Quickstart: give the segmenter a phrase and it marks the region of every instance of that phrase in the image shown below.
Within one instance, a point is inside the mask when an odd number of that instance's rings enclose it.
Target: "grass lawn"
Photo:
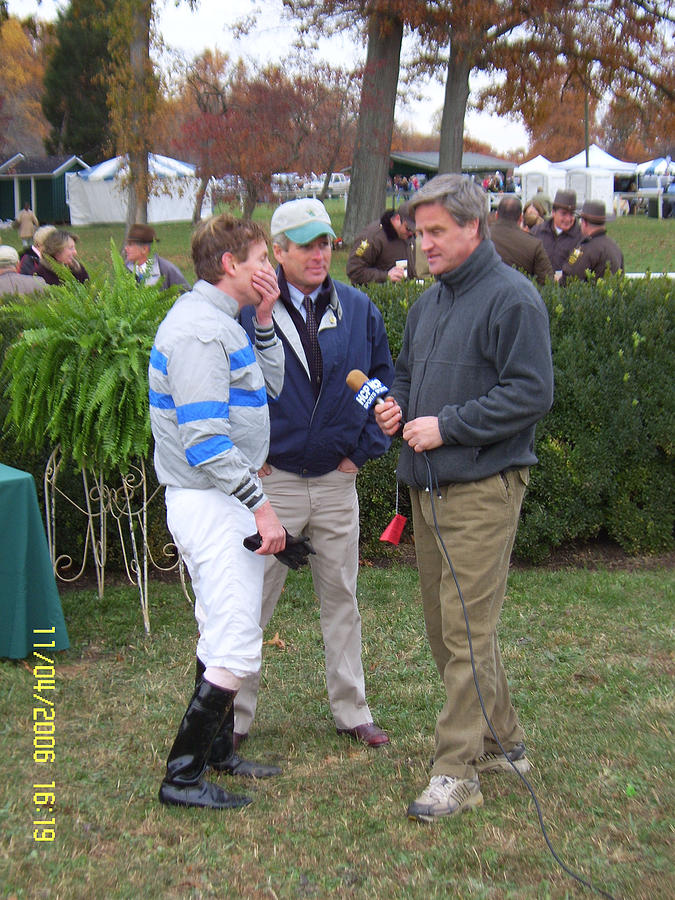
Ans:
[[[661,220],[639,216],[621,217],[608,225],[608,232],[622,248],[627,272],[643,272],[648,270],[655,273],[675,270],[675,218]],[[110,240],[120,249],[125,235],[125,226],[113,224],[71,228],[79,237],[78,254],[89,271],[98,266],[110,264]],[[155,226],[159,239],[158,252],[175,263],[191,282],[195,279],[190,254],[190,237],[192,228],[190,223],[160,223]],[[336,235],[341,235],[345,210],[344,199],[333,198],[326,201]],[[330,274],[337,280],[346,281],[346,264],[349,248],[334,251]],[[268,227],[275,206],[260,204],[253,218]],[[19,248],[20,244],[15,230],[9,229],[0,235],[0,241],[9,243]]]
[[[195,628],[191,609],[177,585],[157,582],[151,586],[151,637],[144,636],[135,588],[109,586],[102,602],[89,589],[61,593],[72,646],[56,660],[56,762],[40,766],[32,763],[33,662],[0,662],[0,745],[4,761],[0,865],[3,898],[324,898],[479,898],[524,900],[576,897],[584,892],[555,865],[543,841],[532,801],[515,775],[483,776],[483,809],[426,827],[406,820],[405,807],[427,782],[434,722],[444,694],[425,641],[415,569],[403,564],[385,568],[362,566],[359,590],[369,702],[376,718],[390,732],[391,745],[375,752],[336,735],[325,694],[323,651],[316,604],[307,572],[292,573],[265,639],[282,638],[265,646],[259,714],[245,751],[252,756],[284,765],[281,777],[251,785],[222,775],[219,781],[230,790],[249,791],[255,801],[244,810],[215,812],[163,808],[156,797],[167,753],[190,693],[194,667]],[[651,900],[673,896],[672,813],[673,807],[673,570],[513,570],[501,626],[503,655],[534,767],[531,776],[554,847],[568,865],[615,897]],[[55,781],[55,842],[33,841],[33,784]]]

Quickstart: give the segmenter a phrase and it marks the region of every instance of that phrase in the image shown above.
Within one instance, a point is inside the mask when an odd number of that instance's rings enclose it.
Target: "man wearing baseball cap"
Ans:
[[[382,316],[364,292],[329,278],[334,233],[328,213],[320,200],[308,198],[285,202],[274,213],[270,225],[280,293],[273,309],[274,326],[285,350],[285,377],[282,392],[270,406],[270,449],[261,473],[264,489],[283,525],[293,534],[307,534],[317,554],[310,557],[314,588],[320,603],[320,617],[325,649],[327,689],[337,731],[374,748],[389,742],[386,733],[374,723],[366,699],[361,653],[361,621],[356,598],[358,563],[359,511],[355,477],[367,460],[384,455],[390,444],[371,416],[357,404],[345,376],[356,368],[388,385],[393,377],[393,367]],[[244,740],[254,719],[260,675],[244,679],[235,704],[235,735]],[[288,571],[274,559],[266,562],[261,621],[263,627],[270,621]],[[253,309],[243,309],[241,320],[250,337],[253,333]],[[301,725],[310,726],[296,710],[294,714]]]
[[[549,258],[554,272],[562,271],[563,263],[581,240],[582,236],[581,230],[576,218],[576,193],[571,190],[558,190],[554,198],[551,217],[530,232],[540,239]]]
[[[583,205],[580,214],[582,240],[563,264],[562,284],[574,278],[590,280],[604,276],[608,267],[612,274],[624,267],[623,255],[617,244],[607,235],[605,226],[606,214],[604,201],[586,200]]]

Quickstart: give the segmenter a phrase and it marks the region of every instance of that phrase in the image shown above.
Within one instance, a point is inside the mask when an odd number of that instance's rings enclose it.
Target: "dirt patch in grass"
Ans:
[[[575,568],[621,570],[627,571],[650,570],[661,568],[675,568],[675,550],[659,555],[646,555],[630,556],[618,545],[608,540],[599,540],[589,542],[575,542],[553,550],[547,560],[536,568],[552,569]],[[533,568],[531,563],[514,559],[511,564],[516,568]]]
[[[617,544],[605,538],[586,542],[578,541],[554,549],[545,562],[535,566],[530,562],[516,558],[512,558],[512,568],[517,569],[550,569],[583,568],[592,570],[603,569],[633,571],[663,568],[671,569],[675,568],[675,551],[653,556],[649,555],[630,556]],[[414,543],[403,543],[395,547],[388,548],[386,556],[360,560],[363,565],[384,568],[400,564],[416,566]]]

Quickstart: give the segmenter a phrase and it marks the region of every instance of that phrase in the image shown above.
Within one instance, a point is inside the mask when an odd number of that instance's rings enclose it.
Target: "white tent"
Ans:
[[[577,207],[581,207],[586,200],[596,200],[604,202],[607,215],[612,215],[614,208],[614,173],[606,169],[595,167],[580,167],[567,171],[566,186],[569,190],[575,191],[577,200]]]
[[[607,153],[595,144],[589,145],[589,167],[596,169],[602,169],[618,175],[635,173],[637,167],[635,163],[627,162],[618,159]],[[554,164],[567,170],[576,170],[586,167],[586,151],[582,150],[574,156]]]
[[[642,175],[675,175],[675,162],[669,157],[660,157],[655,159],[647,161],[637,165],[636,170],[637,174]]]
[[[127,217],[128,197],[128,186],[126,182],[128,167],[125,157],[116,157],[82,172],[66,174],[66,201],[70,210],[71,223],[76,226],[97,223],[125,222]],[[159,155],[149,154],[148,160],[150,174],[154,182],[148,205],[148,222],[188,221],[192,219],[199,180],[195,174],[195,167],[190,164]],[[207,193],[202,210],[202,215],[211,215],[210,201]]]
[[[566,174],[565,170],[542,155],[538,155],[522,164],[514,169],[514,175],[521,178],[521,193],[524,202],[531,200],[540,188],[547,197],[552,198],[557,190],[565,187]]]
[[[540,154],[514,168],[514,175],[522,175],[531,172],[535,172],[539,173],[546,172],[554,165],[550,160],[542,155]]]

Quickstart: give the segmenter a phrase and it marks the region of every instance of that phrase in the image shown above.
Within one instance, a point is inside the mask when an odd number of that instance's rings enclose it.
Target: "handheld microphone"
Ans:
[[[348,374],[346,378],[346,382],[348,386],[355,394],[355,401],[367,411],[374,405],[384,402],[384,397],[390,390],[376,378],[369,379],[365,373],[357,369],[353,369]]]

